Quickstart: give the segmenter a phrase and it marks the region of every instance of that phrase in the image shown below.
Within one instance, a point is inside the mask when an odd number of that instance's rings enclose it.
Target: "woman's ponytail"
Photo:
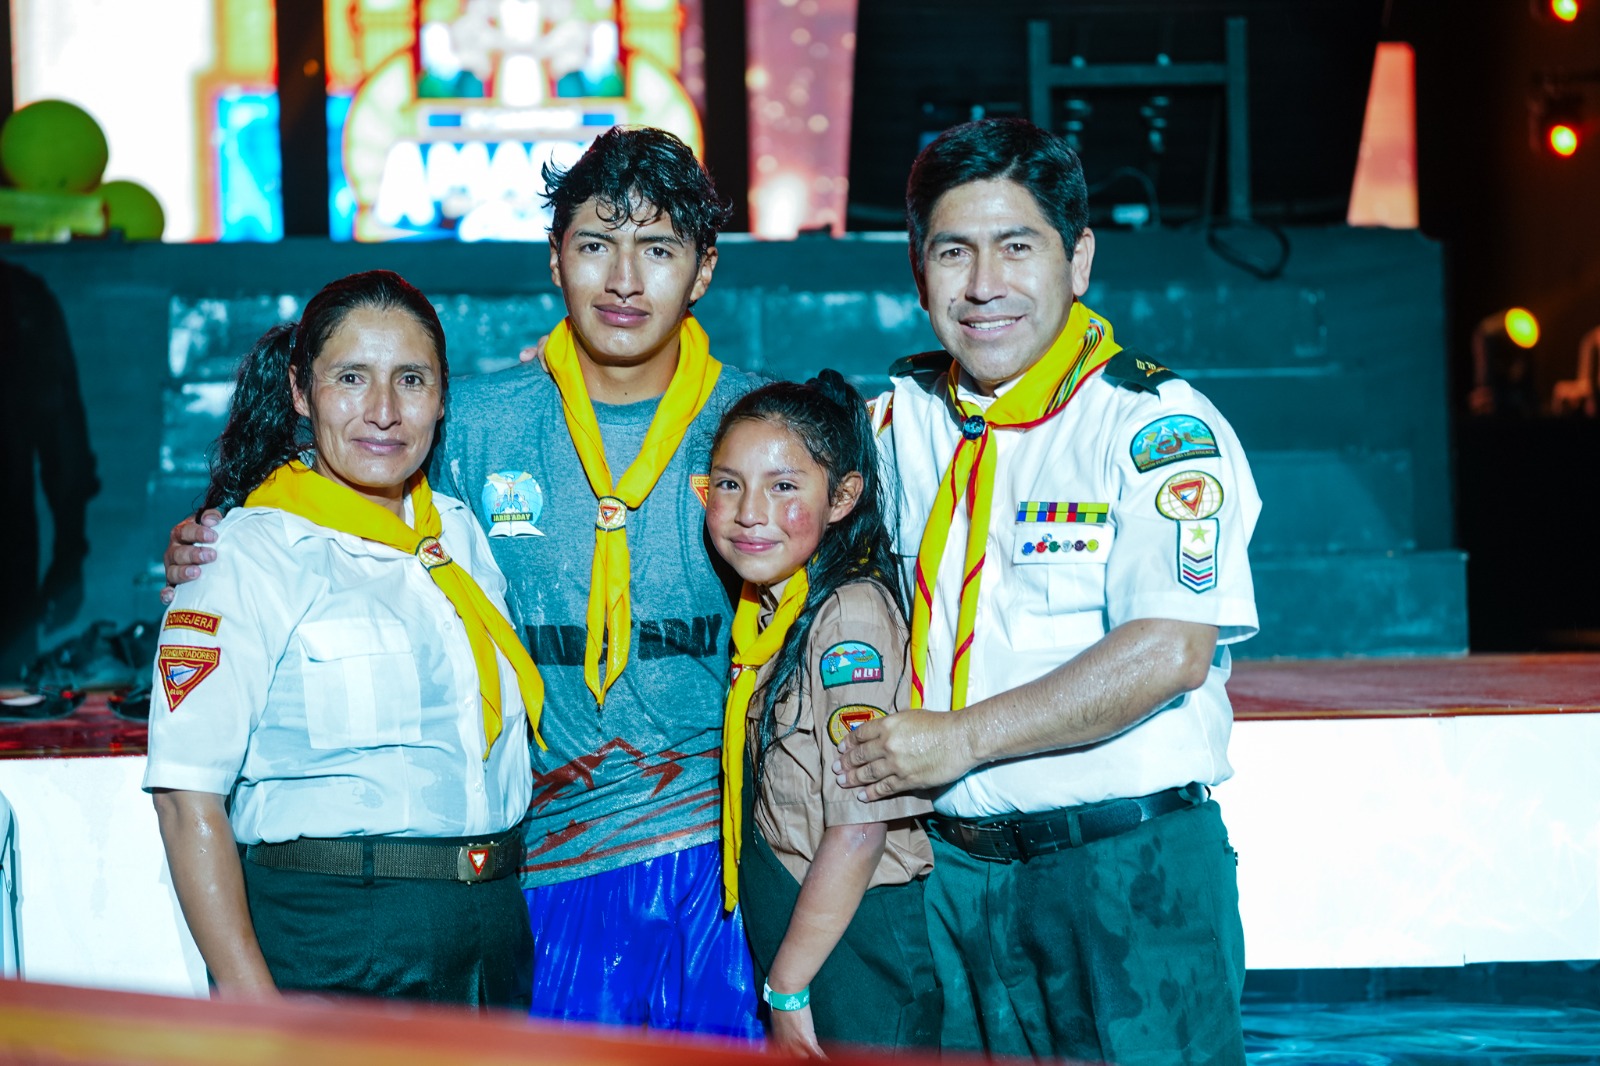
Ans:
[[[211,479],[201,510],[215,508],[224,512],[238,506],[275,469],[299,454],[310,442],[300,434],[301,417],[294,408],[289,382],[296,324],[278,325],[264,334],[241,362],[226,426],[218,439],[211,464]]]

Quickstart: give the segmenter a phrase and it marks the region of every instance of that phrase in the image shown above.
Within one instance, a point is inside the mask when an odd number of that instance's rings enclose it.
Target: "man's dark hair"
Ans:
[[[924,245],[931,216],[939,197],[956,187],[979,180],[1006,179],[1025,187],[1064,242],[1068,259],[1088,223],[1087,190],[1080,159],[1064,139],[1022,119],[984,119],[960,125],[943,132],[920,153],[913,164],[908,181],[906,199],[912,257],[919,275],[924,265]]]
[[[549,241],[558,249],[576,211],[591,199],[596,200],[601,219],[609,225],[619,225],[630,220],[641,225],[654,221],[655,213],[643,217],[637,213],[644,202],[667,215],[677,237],[694,243],[697,262],[716,243],[717,233],[730,220],[732,209],[720,198],[708,174],[688,146],[667,131],[651,127],[614,127],[598,137],[571,167],[563,170],[548,163],[541,170],[546,185],[545,202],[553,211]]]

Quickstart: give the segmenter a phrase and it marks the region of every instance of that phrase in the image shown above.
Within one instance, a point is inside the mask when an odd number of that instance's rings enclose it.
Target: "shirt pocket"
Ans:
[[[1074,653],[1105,636],[1104,596],[1106,567],[1103,563],[1081,565],[1048,563],[1040,565],[1014,566],[1007,571],[998,620],[1006,632],[1009,646],[1020,651]]]
[[[407,630],[398,620],[332,619],[301,624],[297,631],[302,657],[306,720],[310,746],[315,749],[360,748],[412,743],[422,740],[422,718],[420,683]]]

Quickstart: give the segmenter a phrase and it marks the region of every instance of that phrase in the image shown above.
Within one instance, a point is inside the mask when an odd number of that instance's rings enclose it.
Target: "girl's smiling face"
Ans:
[[[830,494],[828,472],[813,458],[799,437],[783,424],[763,419],[737,422],[727,430],[712,459],[710,491],[707,506],[707,527],[715,549],[745,581],[764,586],[778,585],[804,567],[816,551],[828,526],[851,513],[861,490],[860,472],[848,472]]]

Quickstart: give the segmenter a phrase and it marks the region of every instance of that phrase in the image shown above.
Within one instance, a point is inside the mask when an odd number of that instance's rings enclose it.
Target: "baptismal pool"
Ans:
[[[1251,1066],[1550,1066],[1557,1064],[1600,1064],[1600,961],[1483,964],[1458,968],[1313,971],[1251,971],[1245,984],[1244,1019],[1247,1056]]]

